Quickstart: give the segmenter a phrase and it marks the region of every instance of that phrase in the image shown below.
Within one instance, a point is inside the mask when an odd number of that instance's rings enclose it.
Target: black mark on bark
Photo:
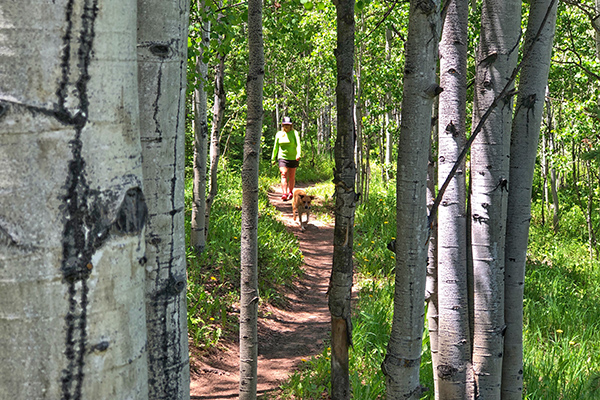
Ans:
[[[126,234],[138,234],[142,229],[144,227],[148,211],[142,191],[140,188],[136,187],[128,190],[118,210],[114,226],[118,232]]]
[[[8,110],[9,106],[9,104],[2,102],[0,102],[0,120]]]
[[[170,53],[170,49],[169,45],[157,43],[158,44],[154,44],[149,47],[150,52],[154,55],[162,58],[166,58],[168,57]]]
[[[454,376],[458,371],[454,366],[448,365],[442,364],[444,365],[439,365],[437,368],[438,377],[443,380],[449,380],[453,378]]]
[[[63,258],[61,268],[65,284],[68,288],[68,301],[69,307],[65,318],[66,332],[64,353],[67,359],[67,366],[62,372],[61,382],[62,400],[80,400],[82,395],[84,359],[87,337],[88,279],[91,269],[87,268],[94,250],[105,237],[100,226],[101,233],[89,229],[97,214],[90,212],[90,190],[85,179],[85,162],[82,156],[81,132],[87,122],[88,108],[87,84],[89,80],[89,67],[94,36],[94,23],[98,13],[97,0],[84,0],[80,16],[75,14],[75,0],[68,0],[65,9],[65,34],[63,38],[63,53],[61,62],[62,76],[57,90],[58,104],[55,110],[55,117],[60,121],[75,127],[75,137],[70,143],[73,158],[68,164],[68,174],[65,187],[67,192],[63,199],[65,222],[63,234]],[[68,96],[72,88],[70,75],[74,69],[77,76],[75,85],[73,111],[68,110]],[[74,32],[74,23],[77,18],[81,18],[81,31]],[[76,57],[72,56],[72,48],[79,44]]]

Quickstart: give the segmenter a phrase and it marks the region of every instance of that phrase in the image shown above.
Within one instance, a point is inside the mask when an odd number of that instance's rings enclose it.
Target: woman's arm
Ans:
[[[297,130],[294,130],[295,134],[296,142],[296,160],[300,160],[301,156],[301,144],[299,134]]]
[[[279,150],[279,138],[277,134],[276,133],[275,140],[271,160],[272,163],[275,163],[277,160],[277,158]]]

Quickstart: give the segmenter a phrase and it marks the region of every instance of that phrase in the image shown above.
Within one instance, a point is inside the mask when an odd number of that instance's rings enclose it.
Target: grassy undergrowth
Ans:
[[[597,261],[590,260],[586,243],[583,213],[575,207],[564,211],[560,234],[554,234],[539,222],[540,209],[534,205],[525,289],[524,372],[525,399],[600,399],[600,278],[600,266]],[[351,380],[354,398],[363,400],[385,398],[385,383],[380,367],[384,357],[391,327],[395,257],[385,246],[395,236],[395,184],[382,182],[375,168],[370,182],[371,192],[366,202],[357,207],[354,244],[357,299],[354,303],[353,336],[354,345],[350,352]],[[189,290],[188,295],[188,322],[191,335],[198,346],[205,348],[217,346],[223,334],[237,331],[238,319],[236,312],[239,295],[239,241],[241,206],[241,188],[239,171],[227,171],[226,165],[219,175],[220,193],[213,207],[211,234],[206,252],[200,258],[188,253]],[[261,301],[274,303],[286,301],[280,295],[280,288],[293,282],[300,273],[302,258],[296,240],[277,219],[276,211],[268,205],[267,190],[280,182],[277,167],[261,165],[260,191],[259,258]],[[321,354],[306,360],[282,387],[284,393],[277,396],[291,399],[321,399],[330,392],[330,348],[324,348]],[[330,161],[325,168],[319,163],[303,165],[298,172],[298,182],[322,182],[310,185],[309,192],[318,196],[321,218],[331,219],[330,211],[333,206]],[[433,376],[427,331],[425,328],[421,368],[421,384],[431,389],[423,395],[422,399],[433,399]],[[191,186],[187,192],[189,206]]]
[[[237,334],[239,311],[241,210],[242,198],[240,170],[231,170],[227,164],[227,159],[222,159],[218,176],[219,193],[212,205],[209,234],[205,251],[199,257],[189,249],[187,253],[188,273],[188,314],[187,318],[189,334],[196,346],[202,349],[218,347],[221,338]],[[302,272],[301,267],[303,258],[298,246],[298,242],[292,233],[288,232],[279,218],[279,214],[269,203],[267,193],[270,188],[279,182],[279,173],[276,167],[261,163],[259,185],[258,265],[259,269],[259,288],[261,305],[265,303],[280,305],[286,302],[280,291],[283,287],[292,285]],[[307,181],[330,180],[331,168],[299,168],[298,178]],[[190,178],[186,185],[186,231],[189,239],[192,192],[192,183]],[[320,165],[327,164],[327,160],[321,160]],[[315,194],[320,190],[315,188]]]
[[[597,261],[590,259],[585,236],[585,216],[576,206],[567,212],[569,218],[563,217],[561,221],[563,226],[559,234],[552,233],[549,227],[539,224],[539,207],[534,207],[534,222],[530,230],[530,244],[528,254],[528,267],[525,284],[524,351],[525,364],[524,369],[525,399],[600,399],[600,304],[598,300],[600,296],[600,266]]]
[[[539,209],[534,207],[534,217],[531,229],[525,292],[524,341],[524,399],[534,400],[553,399],[600,399],[600,285],[600,266],[589,258],[585,235],[584,215],[576,209],[566,212],[561,233],[556,236],[538,222]],[[358,292],[353,319],[354,326],[350,365],[353,398],[364,400],[385,398],[385,383],[380,367],[384,357],[391,327],[394,284],[393,278],[394,256],[385,247],[395,233],[395,182],[384,185],[374,171],[369,200],[357,208],[355,232],[355,288]],[[330,353],[326,348],[321,355],[310,359],[282,386],[285,399],[318,399],[330,391],[329,369]],[[421,385],[430,388],[421,399],[434,399],[433,378],[428,335],[425,328],[421,368]]]

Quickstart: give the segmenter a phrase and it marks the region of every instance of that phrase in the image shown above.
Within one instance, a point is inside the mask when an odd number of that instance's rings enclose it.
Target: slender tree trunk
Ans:
[[[388,166],[391,164],[392,152],[392,142],[390,126],[390,121],[392,118],[391,113],[392,115],[391,109],[385,113],[385,165]],[[392,34],[390,29],[386,29],[386,61],[390,62],[391,58],[391,44]],[[386,94],[387,105],[389,108],[391,102],[389,93]],[[386,166],[385,170],[387,179],[389,179],[388,169]]]
[[[140,114],[140,129],[145,191],[149,212],[148,226],[146,232],[146,273],[146,303],[148,346],[149,398],[159,400],[178,400],[189,399],[189,388],[190,382],[187,329],[185,236],[184,221],[184,179],[185,115],[187,51],[189,4],[186,0],[138,0],[138,71]]]
[[[586,162],[587,172],[587,178],[588,191],[586,213],[586,220],[588,231],[588,247],[589,251],[590,259],[594,259],[594,253],[596,245],[596,237],[595,232],[593,226],[592,216],[593,208],[594,184],[594,180],[592,176],[592,172],[590,162],[588,161]]]
[[[504,321],[504,252],[508,190],[510,138],[512,111],[512,100],[505,97],[491,113],[473,144],[471,153],[472,175],[471,229],[473,262],[474,296],[473,364],[477,389],[476,396],[486,399],[499,399],[501,391]],[[517,64],[518,46],[520,37],[521,1],[508,2],[493,0],[484,0],[481,21],[482,29],[477,58],[475,96],[474,101],[473,126],[477,125],[481,117],[504,89]]]
[[[550,165],[550,192],[552,197],[553,225],[553,229],[555,233],[558,233],[560,228],[560,207],[558,195],[557,184],[557,176],[555,164],[555,158],[556,154],[555,143],[554,137],[552,131],[552,126],[550,125],[548,132],[549,145],[549,149],[551,154]]]
[[[208,65],[202,61],[204,49],[201,49],[196,61],[196,72],[198,76],[193,96],[194,100],[194,150],[193,169],[194,173],[193,180],[193,196],[191,222],[190,241],[191,246],[198,255],[204,251],[206,244],[206,203],[207,169],[208,132],[207,111],[207,94],[203,83],[207,80]],[[202,43],[208,48],[209,44],[210,22],[202,22],[202,34],[201,32]],[[198,1],[198,8],[204,8],[204,1]]]
[[[434,372],[438,377],[440,398],[450,400],[474,399],[473,372],[471,362],[471,340],[469,325],[469,315],[466,244],[466,189],[465,166],[463,161],[445,192],[438,216],[439,248],[438,253],[439,321],[439,364]],[[439,154],[438,181],[444,182],[458,158],[465,144],[466,116],[467,58],[468,35],[467,37],[468,0],[457,0],[450,3],[446,15],[440,47],[440,84],[444,89],[439,98]]]
[[[226,93],[224,87],[225,59],[225,55],[218,54],[219,63],[216,70],[215,79],[213,114],[209,155],[210,159],[209,188],[209,192],[206,198],[205,219],[205,235],[208,239],[210,224],[210,218],[211,208],[218,192],[218,164],[220,156],[220,144],[221,130],[223,126],[226,98]]]
[[[429,238],[425,298],[427,305],[427,321],[429,336],[433,371],[436,371],[439,363],[439,314],[438,302],[439,298],[438,293],[438,248],[437,219],[431,229],[431,234]],[[431,146],[432,143],[437,143],[438,133],[437,127],[435,125],[432,130],[428,168],[427,171],[427,203],[428,211],[430,211],[435,199],[435,191],[437,179],[436,172],[436,160],[437,154],[434,153],[434,146]],[[439,398],[437,374],[434,373],[434,388],[435,398]],[[435,102],[434,111],[434,115],[437,115],[437,102]]]
[[[595,4],[596,16],[591,22],[595,31],[595,44],[596,56],[599,60],[600,58],[600,18],[599,20],[600,12],[600,0],[595,0]]]
[[[2,273],[0,284],[0,399],[66,399],[119,398],[146,399],[148,395],[146,318],[144,296],[144,235],[147,212],[143,191],[138,119],[138,90],[136,56],[136,2],[80,0],[57,2],[23,1],[2,3],[0,25],[2,40],[0,79],[0,261]]]
[[[241,254],[240,342],[240,387],[239,391],[241,400],[249,400],[256,399],[257,381],[257,361],[258,353],[257,322],[258,302],[259,298],[258,287],[258,195],[259,161],[263,114],[264,50],[262,28],[262,0],[248,0],[248,32],[249,66],[247,82],[247,116],[246,135],[244,143],[244,157],[242,169],[242,186],[243,192],[242,207]]]
[[[439,29],[439,2],[412,0],[410,4],[408,35],[406,46],[406,60],[401,127],[397,165],[397,228],[394,312],[391,334],[382,368],[386,378],[388,399],[419,399],[422,391],[419,381],[424,311],[424,299],[427,263],[427,247],[429,232],[427,221],[426,186],[433,98],[439,93],[439,87],[436,83],[436,71]]]
[[[361,69],[361,62],[362,48],[360,48],[357,58],[355,74],[355,94],[354,113],[355,133],[356,137],[355,146],[356,181],[356,187],[359,193],[364,194],[364,182],[363,178],[364,164],[363,156],[364,158],[362,123],[362,92]],[[360,202],[364,201],[363,197]]]
[[[332,320],[331,365],[332,400],[349,399],[351,395],[350,388],[348,351],[352,338],[351,307],[350,303],[353,271],[353,232],[355,209],[358,196],[355,191],[356,166],[354,162],[355,128],[353,116],[354,100],[353,68],[354,62],[354,36],[355,32],[354,9],[354,0],[335,0],[337,19],[337,47],[335,52],[337,65],[337,86],[336,90],[337,108],[337,136],[335,146],[335,163],[334,178],[336,202],[334,236],[334,250],[328,302]]]
[[[556,19],[556,0],[536,0],[531,3],[524,50],[527,55],[521,70],[518,96],[513,120],[510,153],[510,190],[508,196],[505,260],[505,313],[506,331],[504,337],[504,352],[502,372],[502,400],[520,400],[523,396],[523,302],[527,246],[531,216],[531,205],[532,185],[545,97]]]

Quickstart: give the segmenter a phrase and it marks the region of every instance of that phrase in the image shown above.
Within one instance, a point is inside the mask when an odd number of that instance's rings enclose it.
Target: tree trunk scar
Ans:
[[[153,140],[162,141],[162,132],[160,122],[158,116],[160,109],[159,101],[161,96],[162,76],[162,71],[163,63],[161,62],[158,70],[157,83],[156,93],[156,97],[152,105],[153,111],[153,119],[155,126],[155,133],[157,134],[157,138]]]
[[[66,182],[67,193],[63,199],[65,206],[65,225],[63,235],[63,252],[62,269],[64,280],[68,287],[69,308],[65,317],[66,333],[64,353],[67,359],[67,366],[62,372],[62,400],[80,400],[82,396],[84,357],[86,351],[87,333],[87,298],[88,292],[87,279],[92,272],[85,266],[90,263],[95,249],[106,237],[107,229],[99,227],[100,231],[88,237],[91,217],[88,202],[90,191],[84,176],[85,162],[82,157],[81,132],[87,122],[88,112],[87,84],[90,78],[88,70],[94,35],[94,22],[98,13],[97,0],[84,0],[81,18],[81,30],[78,37],[73,38],[74,8],[74,0],[70,0],[66,7],[66,32],[63,38],[64,50],[61,63],[62,80],[57,91],[58,105],[56,112],[57,119],[75,126],[75,139],[70,143],[73,158],[68,165],[68,174]],[[79,44],[77,64],[79,76],[76,83],[76,104],[72,112],[68,110],[68,95],[71,70],[71,43]]]
[[[61,400],[82,400],[85,358],[87,343],[87,313],[89,288],[86,282],[92,271],[91,260],[96,250],[103,245],[112,232],[118,234],[138,234],[144,226],[147,213],[143,195],[138,187],[129,190],[112,219],[106,203],[114,203],[115,195],[107,191],[101,199],[102,193],[90,189],[85,173],[86,163],[83,157],[82,131],[88,121],[89,101],[88,97],[89,67],[95,34],[94,25],[98,12],[98,0],[69,0],[66,6],[66,31],[63,37],[63,51],[61,63],[62,75],[56,94],[59,99],[52,112],[38,110],[52,115],[60,122],[73,127],[75,135],[69,144],[73,158],[68,163],[68,172],[65,183],[66,194],[62,196],[64,228],[62,241],[63,249],[61,269],[68,296],[68,308],[65,318],[65,356],[68,364],[61,374]],[[75,22],[80,24],[80,30],[76,33]]]

